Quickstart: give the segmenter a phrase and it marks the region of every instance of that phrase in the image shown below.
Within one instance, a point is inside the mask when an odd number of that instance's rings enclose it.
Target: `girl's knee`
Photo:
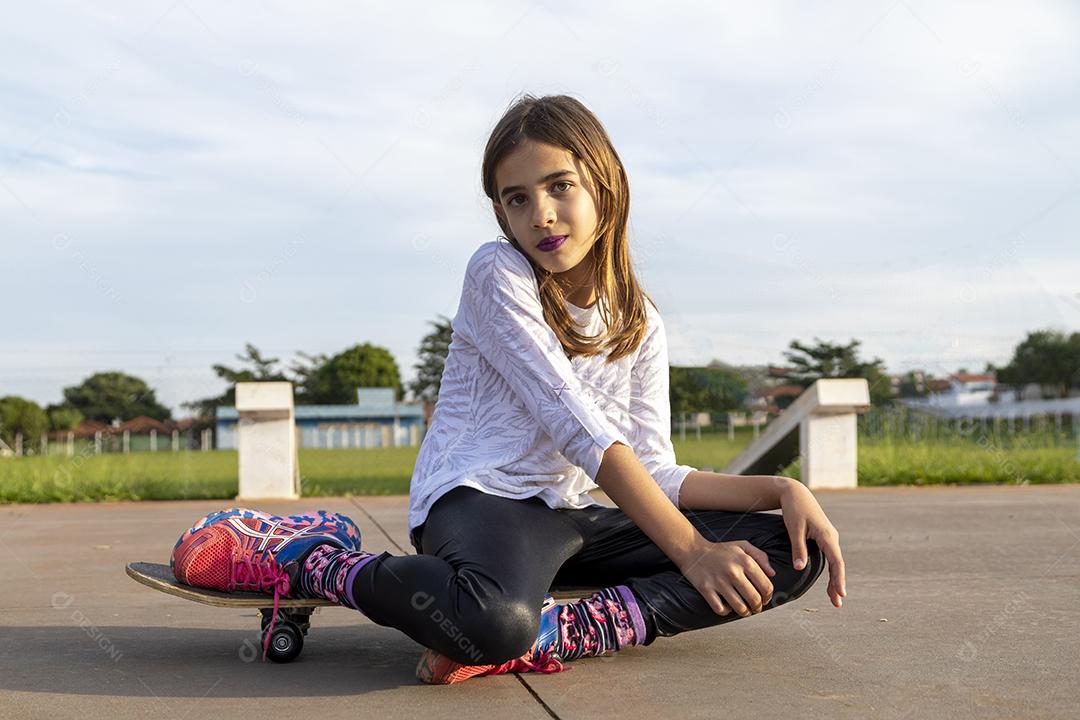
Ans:
[[[790,565],[793,561],[793,549],[789,532],[781,515],[771,515],[773,525],[772,532],[762,549],[772,558],[779,558],[785,563]],[[807,564],[802,573],[807,574],[812,574],[815,578],[821,571],[826,562],[823,554],[813,539],[807,538],[804,540],[807,552]]]
[[[462,634],[470,664],[498,664],[521,656],[528,651],[536,639],[539,629],[539,610],[524,602],[506,600],[489,603],[485,610],[463,623]]]
[[[815,541],[810,538],[806,539],[807,559],[807,564],[802,573],[808,580],[803,591],[811,585],[823,571],[827,563],[827,560]]]
[[[808,538],[805,540],[807,553],[807,564],[801,571],[794,569],[791,547],[789,543],[786,555],[782,558],[783,564],[789,567],[783,575],[790,578],[785,587],[776,586],[770,607],[777,606],[798,598],[813,586],[827,564],[826,558],[814,540]]]

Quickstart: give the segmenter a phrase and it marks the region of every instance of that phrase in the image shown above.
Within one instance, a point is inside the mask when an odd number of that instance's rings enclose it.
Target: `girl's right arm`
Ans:
[[[766,574],[775,575],[765,552],[745,541],[715,542],[705,539],[678,509],[671,503],[629,446],[616,441],[605,451],[595,481],[605,492],[679,568],[718,615],[726,615],[731,607],[741,616],[760,612],[771,599],[773,587]]]

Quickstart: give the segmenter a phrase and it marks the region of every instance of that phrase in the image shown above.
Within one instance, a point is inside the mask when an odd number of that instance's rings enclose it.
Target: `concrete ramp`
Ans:
[[[781,415],[768,425],[764,432],[721,471],[727,474],[752,475],[777,475],[796,458],[801,458],[800,479],[807,487],[852,488],[857,487],[857,438],[856,415],[870,408],[868,383],[864,378],[851,379],[820,379],[804,391]]]

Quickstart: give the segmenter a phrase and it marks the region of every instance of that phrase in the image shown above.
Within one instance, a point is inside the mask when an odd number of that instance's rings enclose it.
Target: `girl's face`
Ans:
[[[495,173],[498,201],[494,203],[495,212],[506,220],[517,243],[540,266],[557,275],[557,280],[569,290],[568,300],[587,306],[591,289],[584,286],[590,276],[591,250],[596,238],[598,219],[595,191],[585,167],[569,150],[537,141],[527,140],[498,163]]]

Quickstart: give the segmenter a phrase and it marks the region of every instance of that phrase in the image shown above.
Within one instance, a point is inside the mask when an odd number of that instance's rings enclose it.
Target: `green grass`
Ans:
[[[967,484],[1039,484],[1080,482],[1080,464],[1075,447],[1026,446],[1014,438],[1010,445],[999,444],[987,439],[961,442],[860,442],[858,450],[859,486]]]
[[[172,452],[34,457],[0,459],[0,502],[55,502],[117,500],[215,499],[234,498],[238,491],[238,460],[236,451]],[[361,450],[300,450],[301,486],[304,495],[380,495],[407,494],[417,448],[389,448]]]
[[[678,463],[704,469],[711,468],[717,472],[740,453],[753,439],[749,432],[737,432],[734,440],[728,440],[726,434],[703,434],[701,440],[697,440],[689,431],[685,441],[678,440],[678,434],[674,435],[673,442]]]
[[[411,477],[418,451],[418,447],[349,449],[327,450],[300,450],[301,485],[303,494],[308,496],[327,495],[389,495],[408,494]]]
[[[173,452],[34,457],[0,459],[0,503],[120,500],[232,499],[238,492],[236,451]],[[859,484],[864,486],[946,484],[1011,484],[1080,482],[1080,463],[1074,443],[1049,442],[1043,433],[1017,433],[1002,438],[950,437],[919,441],[901,438],[861,437],[859,445]],[[302,492],[307,496],[330,495],[406,495],[418,448],[389,448],[360,450],[300,450]],[[751,441],[751,433],[740,430],[733,442],[724,435],[705,434],[700,441],[688,433],[687,441],[674,440],[678,462],[718,472]],[[797,460],[782,473],[796,478],[800,476]]]
[[[1056,438],[1050,432],[1033,432],[983,436],[975,433],[965,437],[949,436],[918,441],[902,438],[860,436],[858,447],[858,482],[860,486],[967,484],[1036,484],[1080,482],[1080,461],[1075,443]],[[674,443],[679,462],[700,468],[710,466],[719,471],[750,442],[751,436],[745,434],[732,441],[713,435]],[[781,473],[799,479],[799,463],[797,459]]]

